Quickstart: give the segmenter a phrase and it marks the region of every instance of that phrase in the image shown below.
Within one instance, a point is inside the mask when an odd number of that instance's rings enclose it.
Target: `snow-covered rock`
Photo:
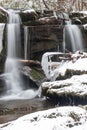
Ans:
[[[45,97],[55,98],[59,101],[62,102],[62,100],[66,102],[70,103],[69,99],[70,101],[71,99],[75,102],[76,99],[77,103],[81,103],[81,105],[84,101],[85,102],[87,95],[87,53],[81,53],[77,52],[77,53],[71,55],[70,59],[66,61],[66,60],[61,62],[59,66],[58,66],[53,70],[49,71],[52,73],[50,73],[50,77],[51,79],[55,79],[56,81],[45,82],[41,84],[42,95],[47,96]],[[52,64],[51,62],[50,66]]]
[[[69,79],[72,75],[76,75],[85,74],[83,73],[87,74],[87,53],[78,51],[74,54],[69,54],[71,53],[67,54],[66,52],[65,57],[63,53],[55,52],[51,53],[53,52],[46,53],[43,55],[42,60],[42,69],[43,69],[46,76],[46,77],[52,81],[58,79],[64,79],[68,77]],[[55,61],[57,62],[54,62],[51,60],[53,56],[58,56],[58,59]],[[58,60],[60,60],[60,61],[56,61]]]
[[[64,80],[49,82],[44,82],[41,87],[42,89],[42,94],[47,97],[55,98],[59,100],[59,98],[60,96],[62,100],[63,97],[65,100],[65,96],[68,100],[70,96],[71,97],[75,99],[75,97],[77,97],[81,99],[82,97],[84,100],[87,95],[87,74],[82,74],[84,75],[72,76],[71,78]]]
[[[59,107],[43,111],[32,113],[34,114],[30,114],[22,117],[14,121],[3,124],[0,125],[0,130],[45,130],[43,129],[52,130],[65,130],[63,129],[70,130],[75,130],[77,129],[82,130],[86,130],[87,128],[87,111],[85,109],[78,107],[72,106],[74,107],[69,106],[67,107]]]

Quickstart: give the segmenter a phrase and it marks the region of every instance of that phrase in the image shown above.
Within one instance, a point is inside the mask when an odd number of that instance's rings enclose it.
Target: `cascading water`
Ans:
[[[7,57],[5,65],[5,73],[8,74],[8,78],[7,76],[6,81],[7,92],[8,96],[9,94],[11,95],[16,94],[22,90],[22,83],[19,71],[18,72],[18,68],[20,68],[20,65],[17,61],[17,60],[20,56],[20,51],[18,50],[21,50],[20,39],[20,17],[12,11],[9,11],[8,14],[9,15],[9,19],[7,27]]]
[[[33,92],[35,91],[30,89],[28,90],[23,90],[26,85],[26,84],[23,83],[23,79],[21,77],[20,70],[22,66],[19,62],[19,61],[21,54],[21,50],[20,33],[20,19],[19,15],[15,13],[15,12],[11,10],[11,11],[8,12],[9,18],[9,20],[7,26],[7,58],[5,64],[5,81],[7,90],[4,96],[4,97],[1,98],[5,99],[9,99],[26,98],[34,98],[37,94],[39,92]],[[27,41],[27,37],[26,35],[26,39]]]
[[[29,60],[30,58],[30,35],[29,28],[26,26],[24,26],[24,58],[25,60]]]
[[[75,25],[71,25],[70,22],[67,22],[64,28],[63,33],[63,46],[62,44],[63,55],[62,55],[63,57],[66,51],[68,52],[72,52],[70,51],[74,52],[79,51],[77,50],[83,51],[84,47],[83,46],[84,41],[82,35],[81,31],[79,27],[80,26]],[[58,61],[57,61],[54,63],[50,60],[50,63],[48,60],[49,55],[58,55],[58,53],[52,52],[50,53],[45,53],[42,57],[42,63],[41,61],[42,65],[42,69],[43,69],[45,74],[47,78],[51,80],[55,80],[58,74],[58,71],[57,72],[56,74],[55,68],[53,71],[49,71],[52,69],[50,69],[53,63],[55,66],[56,62],[58,63]],[[62,64],[61,64],[59,65],[57,66],[60,67],[61,67]],[[58,70],[58,68],[56,69]],[[53,79],[52,77],[53,75]]]
[[[6,24],[0,24],[0,53],[2,51],[3,47],[2,43],[3,39],[3,33],[5,25]]]
[[[28,55],[28,27],[26,25],[24,28],[24,59],[27,60],[28,58],[27,53]]]
[[[65,39],[64,37],[65,44],[65,48],[69,51],[75,52],[79,50],[83,51],[83,47],[84,49],[83,44],[83,39],[81,31],[79,27],[80,26],[74,25],[69,24],[67,25],[66,25],[64,29],[65,31],[64,30],[64,35]]]

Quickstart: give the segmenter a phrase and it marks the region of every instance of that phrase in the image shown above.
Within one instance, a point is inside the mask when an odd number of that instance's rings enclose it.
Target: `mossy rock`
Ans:
[[[31,77],[33,78],[38,86],[40,86],[40,84],[44,81],[45,77],[44,72],[43,74],[42,70],[38,70],[33,68],[30,72]]]

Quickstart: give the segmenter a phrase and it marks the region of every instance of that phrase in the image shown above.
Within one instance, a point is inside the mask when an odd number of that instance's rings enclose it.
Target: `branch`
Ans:
[[[49,11],[49,8],[45,1],[46,0],[42,0],[44,5],[45,5],[45,6]]]

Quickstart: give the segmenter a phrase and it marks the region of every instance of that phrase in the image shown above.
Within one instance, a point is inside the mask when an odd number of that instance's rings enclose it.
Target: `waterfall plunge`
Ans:
[[[74,25],[69,25],[71,24],[67,25],[66,25],[64,29],[64,36],[65,48],[70,51],[75,52],[79,50],[83,51],[84,47],[83,49],[83,40],[84,42],[81,31],[79,27],[80,26]]]
[[[17,13],[16,15],[14,12],[10,11],[9,13],[8,11],[9,17],[9,19],[7,27],[7,57],[5,65],[5,71],[6,75],[8,72],[8,77],[6,77],[6,83],[7,91],[7,95],[11,94],[10,95],[16,94],[22,90],[22,83],[19,71],[18,69],[20,68],[20,64],[17,61],[17,60],[20,56],[20,51],[18,50],[21,50],[20,39],[20,18]]]
[[[29,88],[28,90],[23,90],[23,88],[27,85],[25,84],[24,84],[22,79],[21,77],[20,70],[22,66],[23,65],[19,64],[18,60],[20,59],[21,53],[21,44],[20,39],[21,41],[20,32],[20,19],[19,15],[14,12],[15,11],[10,10],[8,13],[9,17],[9,20],[7,26],[7,58],[5,64],[5,72],[4,77],[5,75],[5,81],[7,89],[6,93],[5,94],[1,99],[9,100],[16,99],[29,99],[34,98],[38,95],[39,91],[40,90],[34,90]]]

